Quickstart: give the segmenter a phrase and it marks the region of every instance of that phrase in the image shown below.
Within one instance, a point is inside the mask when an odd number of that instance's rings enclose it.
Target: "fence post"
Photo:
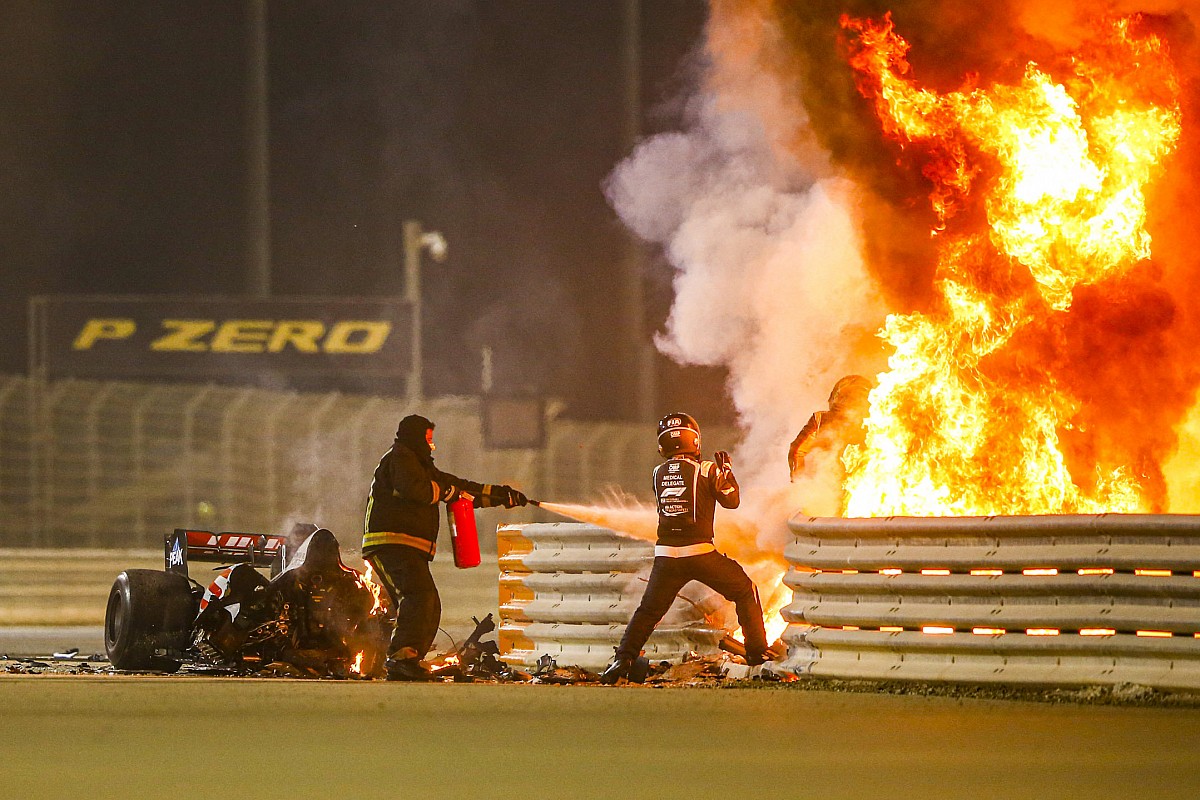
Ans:
[[[86,410],[87,452],[88,467],[87,482],[88,491],[87,495],[89,504],[95,504],[99,500],[100,492],[99,486],[102,466],[99,427],[100,408],[112,394],[115,384],[105,382],[91,399]],[[100,546],[100,515],[92,512],[89,516],[89,545]]]
[[[213,389],[212,384],[204,385],[184,406],[182,424],[182,455],[184,462],[184,506],[188,518],[180,522],[190,527],[194,525],[196,519],[195,474],[196,462],[194,450],[194,436],[195,418],[197,410]]]
[[[135,526],[137,539],[143,542],[147,534],[146,523],[146,464],[144,424],[146,410],[160,392],[159,387],[151,387],[144,396],[135,403],[132,419],[132,442],[134,454],[134,464],[136,507]]]
[[[220,492],[221,502],[218,516],[219,521],[218,529],[228,530],[230,526],[230,510],[234,504],[233,485],[234,481],[233,432],[234,419],[253,395],[254,389],[240,389],[234,398],[227,404],[221,421],[220,432],[221,473],[220,480]]]

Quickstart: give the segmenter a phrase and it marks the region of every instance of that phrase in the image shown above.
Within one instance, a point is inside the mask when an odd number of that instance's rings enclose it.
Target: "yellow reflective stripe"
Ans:
[[[442,494],[441,488],[437,482],[431,480],[433,496],[431,504],[437,504],[441,498]]]
[[[399,544],[412,547],[433,556],[436,552],[436,543],[413,535],[395,532],[382,532],[370,531],[364,535],[362,547],[366,548],[384,545]]]
[[[383,580],[386,588],[393,599],[400,597],[401,595],[395,582],[383,567],[382,563],[377,559],[367,559],[375,571]]]

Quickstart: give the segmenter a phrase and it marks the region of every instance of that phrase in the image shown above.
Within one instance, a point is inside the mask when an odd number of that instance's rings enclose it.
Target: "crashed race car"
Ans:
[[[246,674],[260,672],[306,677],[367,678],[381,675],[392,624],[386,597],[361,574],[342,563],[337,539],[323,527],[309,534],[290,554],[286,536],[198,531],[177,529],[165,539],[165,570],[130,569],[118,574],[108,598],[104,630],[106,651],[112,665],[120,670],[174,672],[183,667]],[[223,565],[207,587],[189,577],[188,565],[199,560]],[[258,570],[269,569],[269,578]]]

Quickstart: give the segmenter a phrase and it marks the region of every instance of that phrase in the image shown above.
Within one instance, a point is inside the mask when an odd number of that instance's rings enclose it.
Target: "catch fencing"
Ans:
[[[598,671],[611,660],[627,624],[640,601],[653,559],[653,543],[601,528],[579,523],[539,523],[503,526],[498,530],[500,627],[498,637],[501,660],[514,665],[532,669],[547,654],[560,666],[572,665]],[[652,661],[680,661],[690,652],[715,653],[731,619],[730,604],[696,581],[683,590],[648,640],[643,652]]]
[[[783,667],[795,674],[843,678],[1071,685],[1131,683],[1169,689],[1200,689],[1200,516],[1111,514],[1088,516],[848,519],[796,517],[789,522],[794,538],[784,552],[792,567],[785,579],[794,592],[794,602],[786,608],[788,657]]]
[[[485,449],[478,397],[431,398],[416,405],[402,399],[334,393],[304,393],[223,386],[65,380],[44,385],[16,376],[0,378],[0,547],[160,547],[164,534],[180,526],[225,531],[283,532],[295,521],[315,521],[336,532],[344,545],[357,540],[366,490],[377,461],[392,441],[397,421],[407,413],[421,413],[437,422],[438,467],[482,482],[510,482],[530,495],[565,502],[591,502],[613,491],[648,500],[648,476],[656,461],[652,426],[547,419],[545,444],[541,449]],[[513,511],[480,510],[480,530],[486,535],[500,521],[548,519],[548,515],[530,508]]]

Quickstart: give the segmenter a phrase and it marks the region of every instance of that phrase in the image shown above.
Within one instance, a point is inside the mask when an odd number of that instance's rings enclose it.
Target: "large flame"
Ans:
[[[1154,502],[1135,466],[1095,446],[1086,465],[1070,458],[1063,445],[1064,436],[1090,434],[1078,417],[1082,400],[1057,378],[1055,346],[1069,321],[1076,290],[1129,276],[1150,257],[1144,189],[1181,136],[1178,84],[1162,42],[1152,35],[1135,35],[1136,19],[1118,21],[1101,40],[1069,59],[1057,79],[1032,62],[1016,82],[941,94],[919,86],[910,74],[907,43],[895,33],[890,16],[879,22],[843,18],[843,26],[854,34],[851,60],[888,134],[924,160],[937,222],[936,308],[928,312],[889,316],[880,335],[895,349],[872,395],[865,444],[846,448],[846,514],[851,516],[1082,513],[1149,510]]]

